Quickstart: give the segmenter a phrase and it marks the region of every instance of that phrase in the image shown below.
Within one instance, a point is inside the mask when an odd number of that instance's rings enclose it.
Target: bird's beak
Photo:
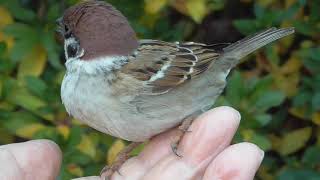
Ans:
[[[63,35],[64,32],[62,22],[62,17],[61,17],[57,19],[56,22],[57,27],[56,32],[60,34],[61,35]]]
[[[61,17],[57,19],[56,22],[57,25],[61,25],[62,23],[62,19],[63,21],[62,17]]]

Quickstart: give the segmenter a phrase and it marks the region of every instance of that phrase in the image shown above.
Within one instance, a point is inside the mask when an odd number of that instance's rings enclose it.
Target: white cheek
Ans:
[[[73,58],[69,58],[65,64],[68,72],[78,72],[92,75],[103,74],[108,74],[108,72],[119,69],[125,64],[129,61],[127,56],[107,56],[105,57],[97,58],[89,60],[82,60],[81,57]]]

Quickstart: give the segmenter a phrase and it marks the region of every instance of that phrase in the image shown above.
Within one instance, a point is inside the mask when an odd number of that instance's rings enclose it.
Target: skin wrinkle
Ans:
[[[203,161],[203,159],[200,159],[204,156],[201,154],[207,154],[211,152],[215,149],[219,149],[219,151],[216,150],[215,152],[219,152],[224,148],[222,148],[231,142],[233,136],[230,136],[230,132],[235,132],[240,122],[240,117],[239,113],[232,109],[232,117],[228,117],[228,110],[232,108],[224,107],[219,107],[200,116],[198,121],[194,124],[199,123],[201,127],[197,126],[197,131],[194,133],[186,134],[186,136],[192,139],[200,139],[205,134],[210,134],[213,130],[216,134],[205,141],[197,141],[196,145],[189,141],[182,141],[183,150],[186,149],[192,149],[189,155],[191,162],[189,163],[197,164]],[[200,148],[197,151],[197,147],[207,147],[209,142],[214,142],[220,146],[216,147],[211,145],[211,148],[207,148],[205,152]],[[212,113],[212,117],[216,116],[216,120],[208,119]],[[214,115],[218,113],[222,114],[220,116]],[[195,125],[193,124],[191,127],[191,131]],[[199,121],[205,121],[205,123],[201,123]],[[223,126],[225,128],[219,128]],[[196,148],[191,148],[195,146]],[[211,128],[214,127],[214,129]],[[186,139],[188,138],[183,138]]]
[[[236,144],[229,147],[225,150],[213,161],[212,165],[208,169],[205,175],[208,179],[212,179],[206,174],[214,174],[216,179],[227,180],[248,180],[253,179],[256,172],[264,156],[264,152],[260,148],[253,144],[249,143],[239,143],[241,144]],[[248,158],[242,158],[246,156]],[[231,163],[234,166],[230,166]],[[253,168],[246,168],[251,167]]]
[[[18,176],[21,180],[25,180],[26,173],[17,160],[13,153],[9,150],[4,147],[0,147],[0,154],[1,154],[0,156],[1,158],[1,155],[7,157],[7,160],[11,161],[11,164],[13,160],[14,161],[13,165],[14,164],[16,165],[15,170],[12,171],[15,171],[15,175],[14,177]],[[8,167],[12,169],[14,168]],[[2,160],[1,162],[3,162]],[[8,178],[7,176],[6,178]],[[1,175],[1,172],[0,174]],[[1,176],[0,177],[1,179]]]
[[[136,157],[147,167],[152,167],[152,164],[155,164],[164,157],[169,154],[172,153],[171,144],[172,143],[175,136],[178,135],[178,130],[174,129],[173,129],[168,132],[163,133],[155,137],[150,140],[151,141],[145,148],[142,153],[141,153]],[[151,158],[150,160],[150,156],[152,156],[154,152],[153,153],[153,149],[156,147],[159,147],[156,149],[160,150],[159,149],[162,151],[158,152],[159,156],[157,156],[157,159]]]
[[[155,172],[170,172],[170,169],[174,169],[173,167],[180,167],[180,169],[177,169],[169,174],[161,174],[162,178],[168,179],[172,176],[184,174],[183,175],[182,179],[191,179],[199,174],[204,171],[206,166],[210,163],[212,159],[218,155],[230,142],[238,126],[240,118],[239,113],[232,109],[227,107],[220,107],[210,111],[201,116],[192,124],[191,129],[197,129],[189,134],[186,134],[183,140],[191,144],[182,143],[181,145],[183,149],[188,149],[182,153],[184,157],[180,158],[175,155],[171,153],[168,157],[166,157],[158,162],[156,167],[150,169],[146,175],[145,179],[149,179],[148,174]],[[213,131],[220,135],[217,136],[208,136],[212,131],[211,127],[220,127],[224,127]],[[214,142],[213,145],[208,144],[210,141]],[[214,120],[209,117],[211,116],[216,117]],[[193,153],[197,151],[198,148],[199,153]],[[220,116],[217,116],[217,113],[220,113]],[[214,154],[209,155],[212,151]],[[219,126],[220,123],[224,124]],[[196,140],[200,138],[197,142]],[[201,144],[196,144],[199,142]]]
[[[59,166],[61,163],[61,152],[55,143],[47,140],[34,140],[29,142],[12,144],[1,146],[1,148],[7,149],[13,155],[16,160],[17,164],[21,170],[24,174],[25,180],[44,180],[42,179],[50,180],[54,180],[58,174],[59,170]],[[44,164],[44,160],[47,159],[50,154],[50,158],[54,161],[50,161]],[[39,171],[39,169],[48,169],[44,171]],[[37,154],[34,156],[30,157],[31,154]]]

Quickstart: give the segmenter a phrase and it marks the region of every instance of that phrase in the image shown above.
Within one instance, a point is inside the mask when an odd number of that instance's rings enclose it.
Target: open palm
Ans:
[[[179,179],[183,180],[190,179],[215,180],[252,180],[263,158],[264,154],[256,145],[249,143],[242,143],[230,145],[232,139],[238,127],[240,120],[240,116],[237,111],[229,107],[219,107],[205,113],[195,120],[189,130],[192,132],[186,133],[178,147],[179,153],[184,156],[179,157],[172,153],[171,144],[176,136],[178,130],[174,129],[154,137],[141,153],[137,156],[130,159],[121,167],[120,171],[121,175],[116,172],[111,179],[118,180],[138,180],[142,179],[146,180],[150,179],[154,180],[161,179]],[[57,145],[49,141],[43,140],[37,140],[24,143],[13,144],[0,146],[0,179],[21,180],[53,180],[58,176],[61,160],[61,153]],[[83,177],[76,180],[98,180],[99,176]]]

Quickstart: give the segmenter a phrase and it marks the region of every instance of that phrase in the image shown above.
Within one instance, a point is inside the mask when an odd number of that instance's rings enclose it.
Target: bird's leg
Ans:
[[[111,166],[106,166],[101,170],[100,175],[101,180],[110,180],[112,175],[116,172],[118,172],[121,176],[121,174],[119,171],[120,168],[124,163],[126,161],[130,158],[130,154],[132,151],[133,150],[143,142],[131,142],[131,143],[118,153],[118,154],[115,161],[113,162]]]
[[[188,116],[190,117],[185,118],[179,127],[178,126],[179,132],[177,136],[176,135],[176,140],[171,146],[173,152],[176,156],[181,157],[182,157],[182,155],[178,153],[178,146],[185,133],[188,133],[192,131],[189,130],[189,126],[190,127],[192,123],[195,118],[192,116]]]

